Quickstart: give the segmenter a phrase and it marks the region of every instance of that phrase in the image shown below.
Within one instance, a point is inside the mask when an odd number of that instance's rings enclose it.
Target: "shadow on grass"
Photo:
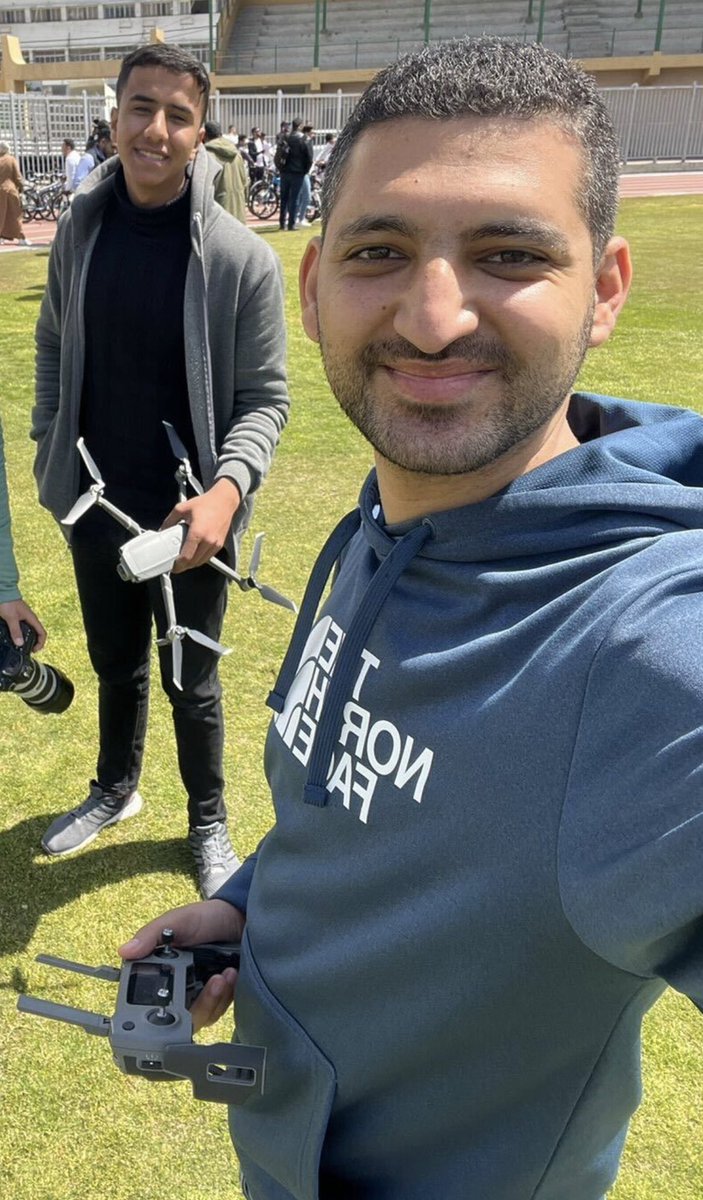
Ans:
[[[75,857],[50,859],[40,850],[40,839],[55,813],[21,822],[0,834],[0,860],[3,864],[3,879],[0,888],[0,954],[14,954],[26,949],[42,916],[71,902],[80,896],[110,884],[152,872],[180,872],[186,875],[192,874],[192,860],[186,841],[180,838],[157,841],[137,841],[93,848]]]
[[[24,294],[15,295],[15,302],[40,302],[46,290],[46,283],[40,283],[35,285],[26,285]]]

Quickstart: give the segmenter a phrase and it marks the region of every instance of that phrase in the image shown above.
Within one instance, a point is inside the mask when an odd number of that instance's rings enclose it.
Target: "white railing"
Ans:
[[[620,142],[622,160],[625,164],[640,161],[684,163],[703,159],[703,86],[695,83],[683,86],[605,88],[602,93],[612,114]],[[0,94],[0,141],[6,141],[26,172],[37,173],[45,161],[48,167],[57,161],[63,139],[70,136],[81,149],[89,135],[95,118],[107,116],[104,97],[84,95],[70,98],[37,95]],[[358,97],[349,93],[291,94],[280,91],[267,94],[215,93],[211,96],[209,116],[220,123],[225,131],[232,125],[246,135],[254,125],[262,129],[272,141],[282,121],[299,116],[314,126],[318,134],[342,128]]]

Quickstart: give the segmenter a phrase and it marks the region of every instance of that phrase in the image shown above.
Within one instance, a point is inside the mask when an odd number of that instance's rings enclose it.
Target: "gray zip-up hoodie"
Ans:
[[[224,476],[234,480],[243,498],[234,519],[228,548],[236,558],[236,543],[251,520],[252,496],[267,473],[289,408],[285,371],[285,331],[280,264],[267,244],[216,205],[212,188],[217,166],[201,147],[194,160],[191,183],[191,253],[187,271],[184,304],[187,384],[195,439],[205,489]],[[80,461],[76,450],[84,363],[84,297],[89,264],[107,201],[112,193],[119,159],[110,158],[90,175],[60,222],[50,256],[48,281],[36,330],[36,401],[32,416],[31,437],[38,443],[35,467],[40,502],[60,521],[69,510],[79,493]]]

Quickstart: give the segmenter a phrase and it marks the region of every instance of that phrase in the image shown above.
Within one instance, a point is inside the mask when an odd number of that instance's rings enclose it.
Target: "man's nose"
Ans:
[[[438,257],[418,264],[410,286],[405,290],[397,305],[394,322],[395,331],[425,353],[437,353],[459,338],[475,332],[479,321],[476,297],[472,294],[468,271],[444,258]]]
[[[153,140],[164,140],[167,134],[167,123],[165,111],[157,107],[153,112],[145,131],[146,135]]]

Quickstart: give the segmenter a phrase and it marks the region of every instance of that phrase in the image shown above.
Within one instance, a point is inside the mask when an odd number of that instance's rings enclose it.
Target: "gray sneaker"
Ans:
[[[241,864],[231,845],[226,823],[219,821],[207,825],[191,827],[188,836],[188,841],[196,864],[200,889],[203,899],[210,899]]]
[[[70,854],[91,843],[106,827],[139,813],[143,802],[137,790],[122,798],[117,798],[103,791],[99,784],[92,781],[90,788],[90,793],[86,801],[72,811],[57,818],[48,829],[41,840],[41,846],[49,855],[57,856]]]

